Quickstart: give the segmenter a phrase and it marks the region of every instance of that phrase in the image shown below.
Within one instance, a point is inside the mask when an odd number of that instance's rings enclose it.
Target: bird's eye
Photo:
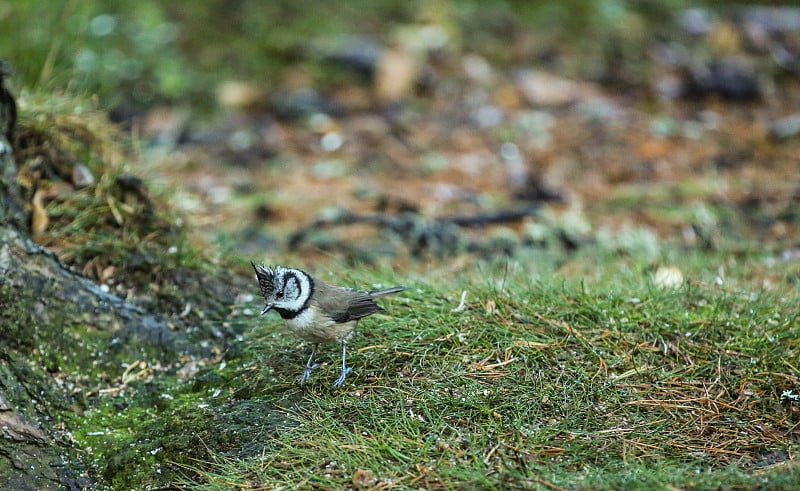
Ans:
[[[284,297],[284,292],[282,291],[278,291],[276,294],[276,298],[281,299]]]

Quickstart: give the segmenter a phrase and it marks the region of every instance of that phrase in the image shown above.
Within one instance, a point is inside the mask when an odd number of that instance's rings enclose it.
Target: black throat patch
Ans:
[[[303,311],[292,311],[280,308],[274,307],[271,310],[278,312],[282,319],[286,320],[295,318]],[[306,308],[304,306],[303,310]]]

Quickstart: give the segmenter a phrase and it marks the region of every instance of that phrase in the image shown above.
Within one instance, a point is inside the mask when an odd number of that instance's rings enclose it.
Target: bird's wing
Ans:
[[[316,285],[315,299],[322,310],[330,316],[335,322],[340,323],[354,321],[377,312],[385,310],[376,304],[374,300],[368,292],[325,284],[319,281]]]

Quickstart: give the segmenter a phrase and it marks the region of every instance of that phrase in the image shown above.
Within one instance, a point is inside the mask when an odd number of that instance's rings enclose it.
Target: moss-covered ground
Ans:
[[[295,383],[309,348],[282,333],[279,319],[257,317],[258,301],[242,304],[228,321],[249,326],[217,360],[209,360],[189,379],[133,367],[124,386],[94,394],[73,434],[80,447],[89,448],[95,464],[116,490],[173,482],[186,489],[272,489],[280,487],[442,489],[525,487],[546,489],[747,488],[785,489],[800,480],[792,455],[797,452],[798,408],[780,394],[798,389],[798,303],[796,271],[782,276],[780,265],[764,266],[781,278],[767,288],[751,283],[749,264],[771,262],[758,254],[734,259],[689,252],[675,267],[684,276],[680,284],[663,284],[647,266],[632,259],[612,259],[591,254],[573,259],[600,274],[580,282],[555,275],[539,276],[537,263],[475,264],[433,275],[419,272],[363,269],[337,278],[342,283],[378,285],[406,282],[411,289],[384,302],[388,314],[364,320],[350,346],[352,373],[341,390],[330,387],[338,371],[338,350],[331,346],[320,354],[322,365],[304,387]]]

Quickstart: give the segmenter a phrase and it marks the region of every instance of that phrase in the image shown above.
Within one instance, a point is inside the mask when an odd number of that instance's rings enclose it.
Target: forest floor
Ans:
[[[364,321],[349,347],[354,371],[340,390],[329,388],[338,365],[335,347],[323,350],[321,367],[304,387],[294,383],[309,346],[284,335],[277,318],[256,316],[261,307],[256,282],[237,281],[225,287],[233,302],[226,316],[206,318],[194,297],[181,315],[227,340],[210,358],[183,358],[168,366],[135,359],[110,387],[83,389],[85,406],[70,433],[96,478],[118,490],[170,485],[189,489],[362,488],[443,489],[524,487],[537,489],[788,488],[798,481],[800,311],[800,79],[796,65],[776,64],[777,45],[786,39],[734,19],[711,24],[706,34],[648,45],[648,62],[636,84],[625,78],[632,63],[622,57],[595,81],[570,76],[523,37],[508,49],[521,55],[501,66],[473,52],[387,48],[373,61],[371,78],[358,79],[344,53],[334,57],[347,82],[316,87],[305,64],[289,70],[278,88],[238,81],[221,82],[216,94],[220,112],[209,120],[195,119],[190,111],[167,106],[148,110],[132,123],[136,157],[124,156],[115,178],[98,178],[95,196],[112,180],[119,191],[102,194],[102,215],[71,214],[72,189],[54,185],[31,196],[35,237],[89,277],[133,301],[158,291],[154,277],[134,288],[127,269],[148,267],[75,252],[75,231],[99,217],[133,237],[134,223],[159,203],[170,203],[192,242],[192,267],[228,267],[241,277],[252,275],[249,262],[299,266],[334,282],[371,289],[401,283],[411,289],[383,301],[388,314]],[[135,251],[147,260],[183,250],[184,244],[155,241],[174,221],[153,221]],[[23,168],[23,184],[42,177]],[[170,258],[155,268],[163,280]],[[800,58],[793,43],[783,50]]]

